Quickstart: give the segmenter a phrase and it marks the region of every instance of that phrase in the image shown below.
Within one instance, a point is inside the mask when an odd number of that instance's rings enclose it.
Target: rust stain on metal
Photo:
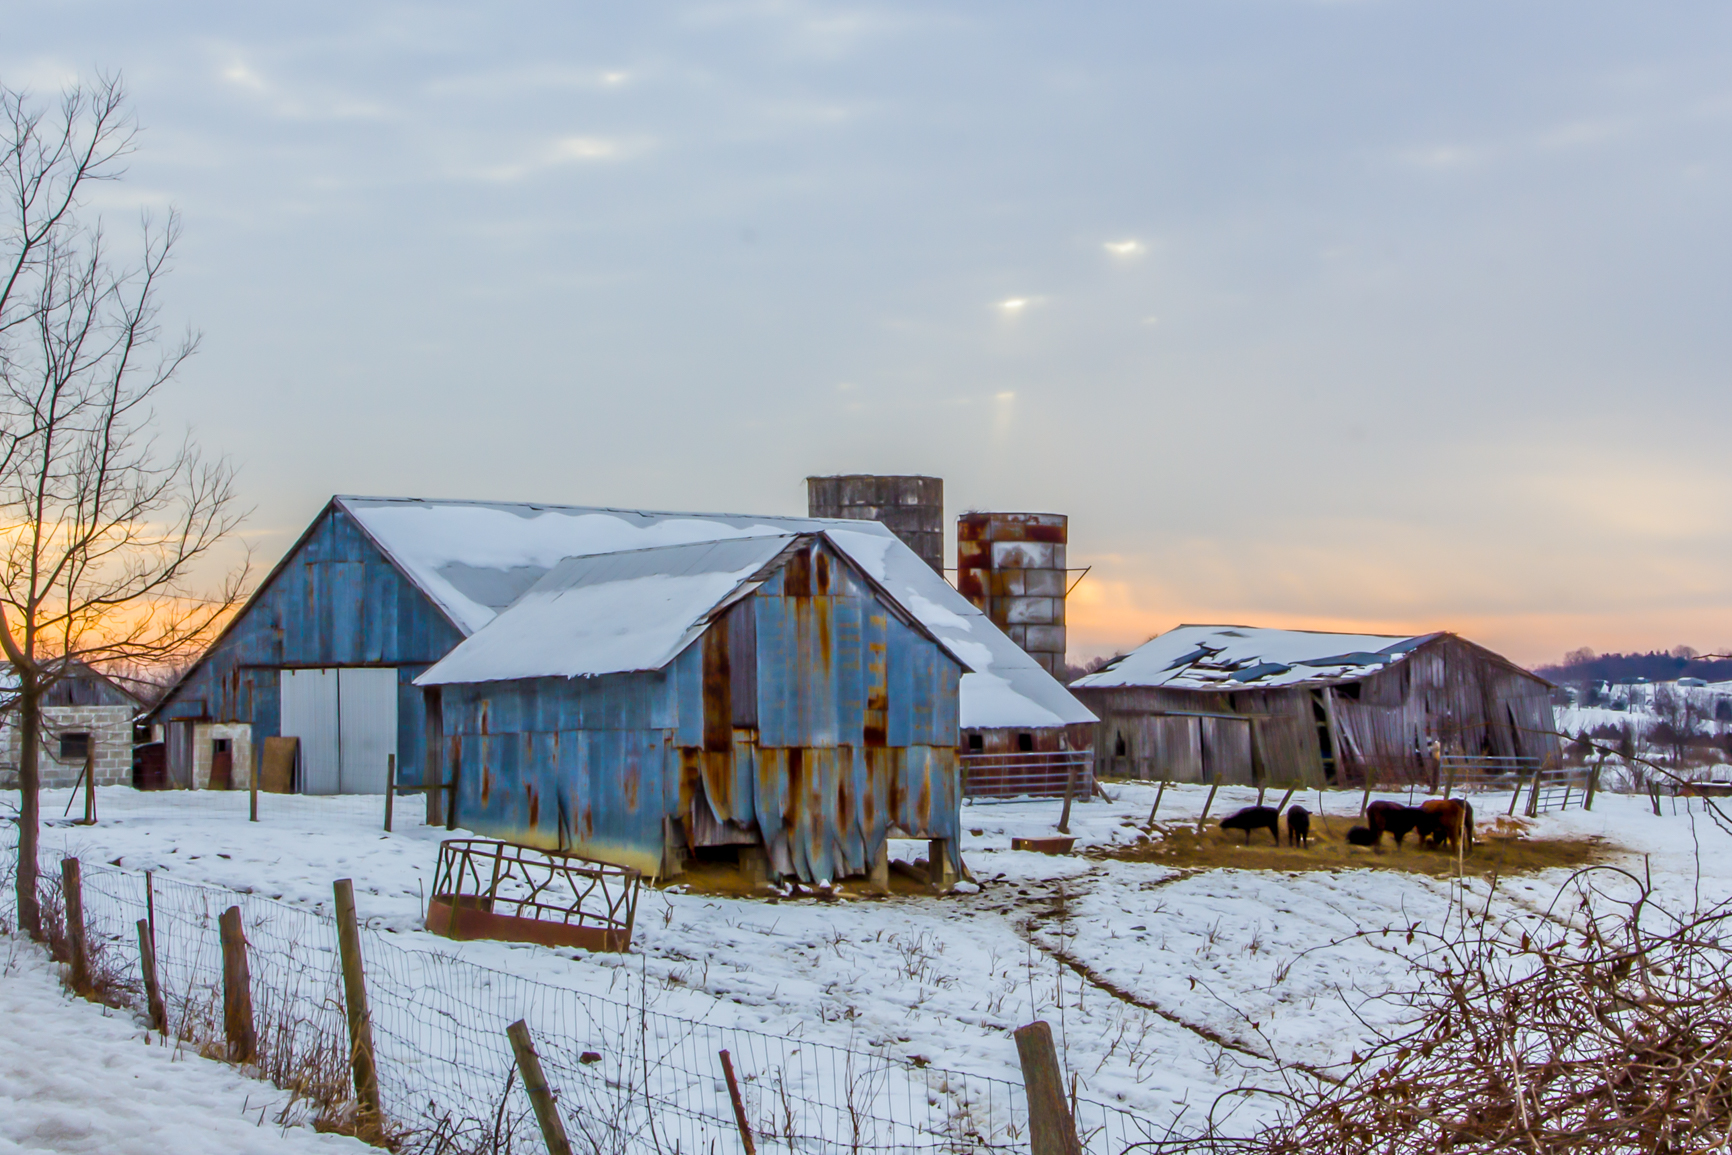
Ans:
[[[822,550],[814,550],[815,555],[814,564],[814,593],[821,596],[830,593],[830,561],[827,553]]]
[[[786,597],[810,597],[812,593],[811,568],[811,553],[805,549],[799,549],[790,555],[784,569],[783,592]]]
[[[528,825],[532,829],[539,825],[539,796],[532,783],[525,783],[526,805],[528,820]]]

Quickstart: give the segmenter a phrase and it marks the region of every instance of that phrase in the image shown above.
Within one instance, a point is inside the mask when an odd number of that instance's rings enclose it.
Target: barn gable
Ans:
[[[417,782],[423,747],[422,693],[411,682],[463,639],[447,615],[410,581],[339,502],[331,502],[272,571],[222,634],[149,715],[151,722],[167,724],[194,720],[250,723],[254,743],[280,733],[282,671],[342,668],[394,669],[397,683],[396,752],[403,782]]]

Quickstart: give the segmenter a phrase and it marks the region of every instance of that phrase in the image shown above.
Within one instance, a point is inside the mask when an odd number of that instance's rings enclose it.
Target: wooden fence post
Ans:
[[[250,743],[249,800],[249,822],[258,822],[259,779],[262,768],[262,751],[259,743]]]
[[[1060,819],[1056,828],[1059,834],[1069,834],[1069,822],[1075,789],[1076,773],[1076,764],[1074,759],[1069,762],[1062,808]]]
[[[155,952],[147,920],[139,919],[136,925],[139,943],[141,970],[146,997],[149,1024],[151,1028],[163,1032],[166,1038],[166,1012],[161,993]]]
[[[1150,811],[1147,825],[1152,828],[1170,776],[1170,772],[1164,773],[1157,790],[1156,797]]]
[[[362,1132],[374,1133],[382,1120],[376,1065],[376,1057],[371,1030],[352,881],[343,878],[334,883],[336,913],[350,1042],[353,1080],[361,1111]]]
[[[1374,767],[1367,765],[1364,771],[1364,787],[1362,795],[1362,802],[1359,814],[1363,818],[1367,812],[1369,801],[1369,795],[1373,788],[1376,777],[1376,772]]]
[[[85,813],[81,825],[95,825],[97,821],[96,800],[94,790],[94,746],[93,748],[94,736],[87,736],[87,749],[84,768],[85,788]]]
[[[81,995],[88,996],[91,984],[85,925],[82,903],[80,863],[78,859],[70,857],[62,860],[62,889],[66,937],[70,956],[72,988]]]
[[[1297,789],[1297,784],[1288,788],[1276,808],[1277,812],[1284,812]]]
[[[224,993],[224,1023],[230,1061],[238,1063],[249,1063],[257,1057],[257,1040],[250,989],[250,978],[241,910],[238,906],[231,906],[220,915],[219,924],[223,961]]]
[[[743,1101],[729,1051],[724,1049],[719,1052],[737,1126],[746,1155],[755,1155],[755,1144],[746,1115]]]
[[[1583,809],[1591,811],[1595,795],[1598,788],[1601,772],[1606,755],[1602,752],[1598,761],[1589,776]]]
[[[1077,1137],[1073,1118],[1066,1100],[1063,1078],[1049,1025],[1042,1020],[1018,1028],[1014,1034],[1023,1073],[1029,1112],[1030,1155],[1081,1155],[1081,1147]]]
[[[388,765],[387,788],[385,795],[384,821],[383,830],[388,833],[392,832],[393,818],[393,806],[396,789],[396,757],[394,753],[388,755]]]
[[[549,1155],[572,1155],[570,1145],[552,1093],[533,1045],[528,1027],[523,1020],[517,1020],[506,1029],[513,1048],[522,1083],[534,1109]]]
[[[1196,830],[1198,834],[1202,834],[1208,813],[1219,788],[1218,780],[1211,786],[1198,820]]]

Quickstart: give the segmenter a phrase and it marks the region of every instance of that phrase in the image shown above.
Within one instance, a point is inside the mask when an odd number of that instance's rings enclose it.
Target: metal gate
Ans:
[[[280,671],[281,735],[300,738],[300,792],[310,794],[336,794],[384,793],[388,780],[387,759],[397,753],[398,678],[395,668],[323,668]]]

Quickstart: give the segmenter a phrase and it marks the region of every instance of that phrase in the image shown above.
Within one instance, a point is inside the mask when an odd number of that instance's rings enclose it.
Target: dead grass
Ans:
[[[1349,846],[1344,837],[1352,821],[1331,816],[1326,825],[1314,817],[1309,847],[1274,846],[1266,831],[1254,832],[1247,846],[1240,831],[1222,831],[1212,823],[1199,836],[1193,823],[1157,824],[1147,841],[1130,846],[1092,849],[1086,853],[1092,858],[1156,863],[1189,868],[1233,868],[1281,871],[1333,871],[1362,868],[1396,870],[1436,877],[1453,876],[1456,870],[1456,854],[1446,849],[1426,850],[1410,835],[1399,850],[1387,835],[1381,848]],[[1604,862],[1616,848],[1602,839],[1531,839],[1524,821],[1497,816],[1494,820],[1482,819],[1476,833],[1476,846],[1464,855],[1461,868],[1469,875],[1508,875],[1558,868],[1577,868]]]

